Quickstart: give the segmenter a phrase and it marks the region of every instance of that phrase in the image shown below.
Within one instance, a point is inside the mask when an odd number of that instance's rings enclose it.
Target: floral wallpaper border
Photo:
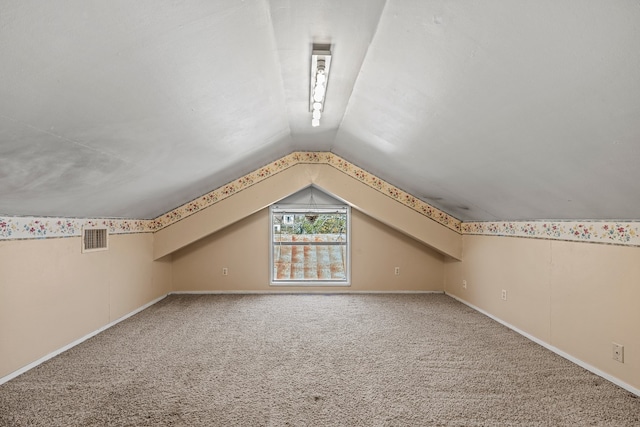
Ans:
[[[297,164],[324,164],[329,165],[362,182],[374,189],[411,208],[433,220],[457,232],[461,232],[461,221],[397,188],[330,152],[294,152],[286,156],[238,179],[224,186],[212,191],[165,214],[153,220],[151,225],[154,230],[161,229],[231,196],[235,193],[249,187]]]
[[[108,219],[53,218],[21,217],[0,217],[0,240],[27,239],[80,236],[83,225],[106,226],[111,234],[142,233],[155,232],[202,210],[276,174],[298,164],[324,164],[329,165],[423,215],[461,234],[479,235],[507,236],[640,246],[640,222],[574,221],[485,222],[462,222],[455,218],[330,152],[293,152],[240,178],[212,191],[152,220]]]
[[[0,217],[0,240],[36,239],[43,238],[70,237],[82,235],[82,227],[87,226],[99,227],[104,226],[108,228],[110,234],[141,233],[152,231],[149,226],[149,220],[94,219],[66,218],[42,217]]]
[[[90,219],[39,217],[0,217],[0,240],[46,238],[80,236],[83,225],[107,226],[111,234],[142,233],[157,231],[198,212],[278,173],[298,164],[327,164],[354,178],[431,219],[457,232],[461,232],[461,221],[397,188],[330,152],[294,152],[210,192],[152,220]]]
[[[482,235],[518,237],[583,242],[636,246],[640,246],[640,222],[626,221],[531,221],[527,222],[463,222],[462,227],[462,233],[466,235]]]

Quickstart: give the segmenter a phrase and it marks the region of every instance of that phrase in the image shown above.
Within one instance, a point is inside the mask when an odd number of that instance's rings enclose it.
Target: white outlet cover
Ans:
[[[617,361],[621,363],[624,363],[624,346],[616,343],[612,343],[612,358]]]

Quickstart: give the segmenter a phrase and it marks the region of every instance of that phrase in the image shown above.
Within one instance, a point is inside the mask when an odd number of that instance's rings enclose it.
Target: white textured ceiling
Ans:
[[[574,219],[640,219],[640,0],[488,0],[480,1],[378,0],[203,0],[199,1],[119,0],[0,0],[0,215],[153,218],[295,150],[330,151],[463,220]],[[308,97],[311,44],[331,43],[333,56],[326,104],[320,128],[311,128]]]

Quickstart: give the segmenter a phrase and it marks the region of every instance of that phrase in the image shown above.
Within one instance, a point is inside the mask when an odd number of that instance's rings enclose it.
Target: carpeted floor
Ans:
[[[174,295],[0,387],[0,426],[448,426],[640,426],[640,398],[559,357],[445,295]]]

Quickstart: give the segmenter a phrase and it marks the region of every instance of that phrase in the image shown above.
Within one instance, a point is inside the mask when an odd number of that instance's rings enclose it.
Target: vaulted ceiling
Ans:
[[[330,151],[462,220],[584,219],[640,219],[640,2],[636,0],[486,0],[482,1],[376,0],[221,0],[212,1],[110,0],[44,1],[0,0],[0,215],[153,218],[293,151]],[[309,106],[310,57],[313,43],[331,43],[332,61],[324,113],[319,128],[312,127]]]

